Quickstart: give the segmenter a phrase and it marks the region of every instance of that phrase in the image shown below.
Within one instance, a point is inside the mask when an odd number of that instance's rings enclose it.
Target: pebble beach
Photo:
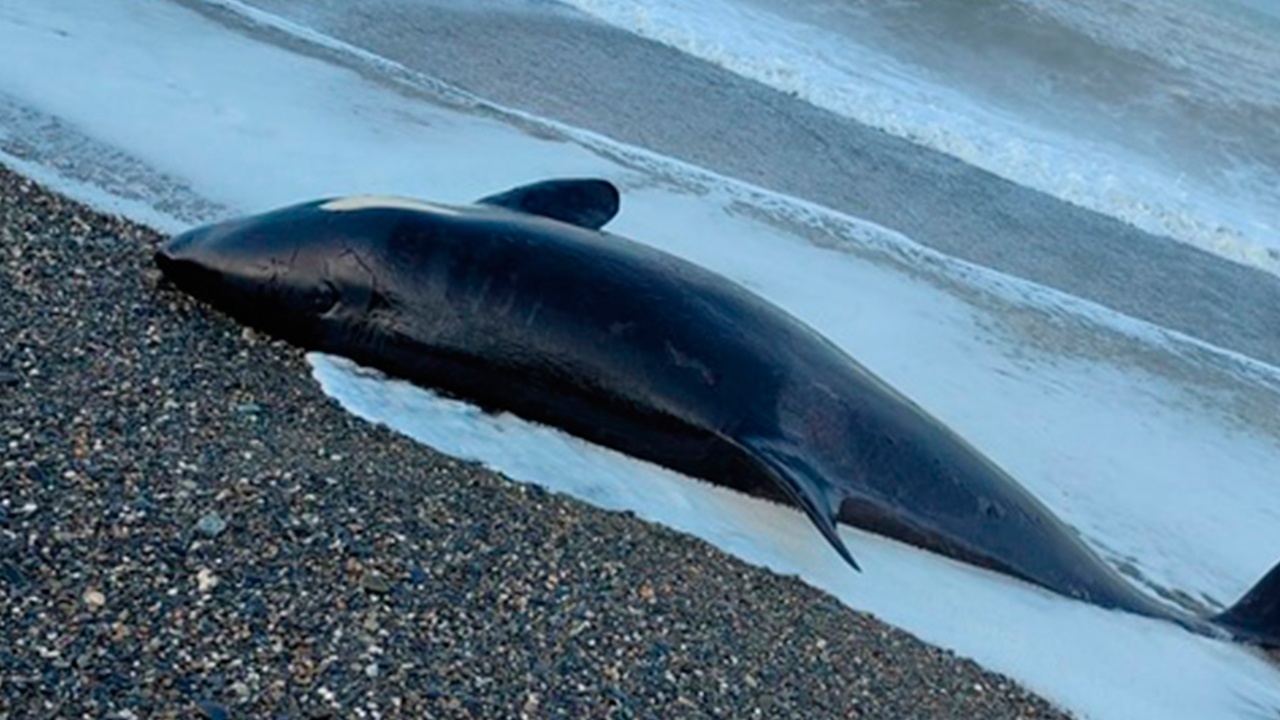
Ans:
[[[0,167],[0,483],[0,718],[136,718],[560,717],[1067,718],[1015,683],[848,608],[800,582],[740,562],[704,543],[623,514],[606,512],[443,455],[343,412],[315,386],[299,350],[252,333],[164,285],[150,259],[157,232],[83,207]]]

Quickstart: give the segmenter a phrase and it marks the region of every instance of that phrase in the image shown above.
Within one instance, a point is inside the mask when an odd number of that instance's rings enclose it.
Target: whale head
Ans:
[[[554,223],[563,230],[565,224],[596,231],[618,212],[618,190],[609,182],[596,179],[557,179],[523,186],[477,200],[472,206],[443,205],[409,198],[367,195],[313,201],[257,215],[201,226],[172,238],[157,249],[154,259],[166,278],[180,290],[260,330],[302,347],[323,350],[385,341],[404,287],[396,271],[412,265],[412,291],[417,302],[448,292],[447,279],[450,249],[487,222],[500,230],[512,223]],[[414,312],[419,321],[429,310],[423,305]]]
[[[199,227],[173,237],[158,248],[154,257],[165,278],[182,291],[258,329],[304,347],[324,350],[326,336],[363,319],[385,299],[378,293],[379,281],[372,273],[367,242],[360,241],[387,229],[377,226],[394,218],[367,214],[357,221],[351,213],[333,211],[324,206],[336,201],[318,201],[263,214]]]

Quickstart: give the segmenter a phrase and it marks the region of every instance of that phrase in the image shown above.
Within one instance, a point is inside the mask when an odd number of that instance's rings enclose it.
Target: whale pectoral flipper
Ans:
[[[477,204],[491,205],[529,214],[542,216],[597,231],[617,215],[620,205],[620,193],[613,184],[603,179],[558,179],[521,186],[477,200]]]
[[[836,519],[844,498],[833,497],[829,483],[825,481],[799,456],[787,448],[784,443],[766,438],[751,437],[740,440],[739,444],[747,454],[758,461],[766,472],[795,504],[809,516],[824,537],[847,563],[856,570],[862,570],[838,534]]]

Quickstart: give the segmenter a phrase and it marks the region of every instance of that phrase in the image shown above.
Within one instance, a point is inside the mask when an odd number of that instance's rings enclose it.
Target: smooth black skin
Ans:
[[[1271,572],[1239,605],[1209,620],[1187,616],[1138,592],[1086,547],[1064,523],[981,453],[813,330],[740,286],[679,258],[598,230],[618,211],[618,192],[604,180],[557,180],[514,189],[470,206],[391,207],[333,211],[322,200],[192,230],[169,241],[155,255],[158,264],[175,285],[246,323],[305,348],[335,353],[492,410],[504,410],[693,476],[802,507],[845,560],[857,566],[834,530],[837,519],[1094,604],[1174,621],[1198,632],[1280,645],[1280,568]]]

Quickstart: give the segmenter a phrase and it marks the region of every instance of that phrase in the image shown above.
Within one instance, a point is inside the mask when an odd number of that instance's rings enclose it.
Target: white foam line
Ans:
[[[501,112],[505,110],[465,90],[413,70],[397,62],[274,14],[249,5],[239,0],[195,0],[208,6],[219,8],[239,16],[253,25],[282,32],[304,42],[355,58],[402,80],[409,79],[418,89],[426,89],[445,101],[469,107],[480,107]]]

